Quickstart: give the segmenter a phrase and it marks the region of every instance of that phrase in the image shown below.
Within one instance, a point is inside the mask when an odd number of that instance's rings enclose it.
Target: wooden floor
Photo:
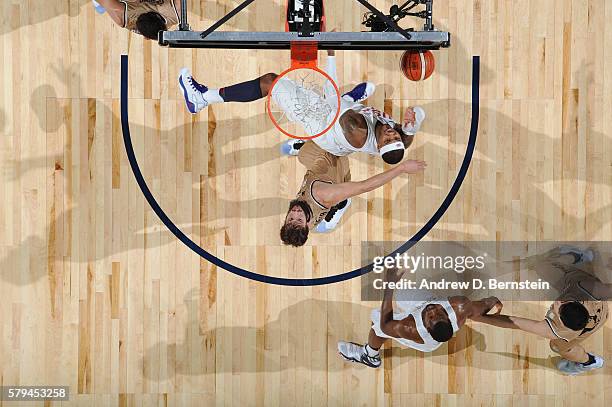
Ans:
[[[187,66],[208,86],[222,86],[288,67],[287,51],[167,50],[115,26],[108,17],[95,14],[89,0],[4,0],[0,2],[0,177],[0,385],[70,385],[71,405],[284,406],[464,406],[608,406],[612,404],[612,322],[588,341],[589,348],[606,357],[609,367],[588,376],[567,379],[554,370],[547,341],[471,323],[454,340],[430,356],[395,347],[385,349],[383,369],[372,370],[343,363],[334,351],[338,339],[366,340],[369,311],[379,304],[360,301],[359,281],[312,288],[282,288],[247,281],[211,266],[180,243],[160,222],[142,196],[129,167],[122,140],[119,108],[120,54],[130,54],[130,127],[139,162],[153,193],[172,219],[194,240],[230,263],[262,273],[286,277],[328,276],[359,266],[362,240],[406,240],[426,221],[447,193],[463,158],[471,120],[471,55],[481,55],[481,112],[477,149],[468,176],[452,207],[427,238],[438,240],[610,240],[612,232],[612,14],[611,0],[435,0],[435,27],[452,32],[453,48],[435,53],[437,65],[434,77],[420,84],[406,82],[397,70],[400,52],[338,52],[341,89],[366,79],[379,85],[369,103],[398,117],[405,106],[421,104],[429,115],[408,156],[429,161],[425,174],[396,180],[390,185],[356,199],[337,231],[314,237],[300,250],[280,246],[278,232],[289,198],[297,192],[304,170],[294,158],[279,158],[280,137],[264,114],[264,103],[216,105],[196,116],[187,115],[175,81],[180,67]],[[227,25],[233,30],[281,30],[284,2],[259,0]],[[357,31],[363,10],[350,0],[327,1],[328,28]],[[202,30],[239,1],[192,0],[190,8],[191,25]],[[383,170],[380,160],[352,155],[352,178],[358,181]],[[548,303],[507,304],[509,311],[536,318],[542,317]],[[375,0],[374,5],[388,9],[390,1]]]

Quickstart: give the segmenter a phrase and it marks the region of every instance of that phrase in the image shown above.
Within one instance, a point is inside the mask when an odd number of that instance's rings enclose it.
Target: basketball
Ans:
[[[408,50],[403,53],[400,62],[400,67],[405,77],[412,81],[421,81],[430,77],[435,68],[435,59],[432,52],[428,50],[423,51],[421,50]]]

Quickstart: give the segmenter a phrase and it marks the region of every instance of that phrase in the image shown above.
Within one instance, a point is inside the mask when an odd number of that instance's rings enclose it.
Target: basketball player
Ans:
[[[364,82],[342,96],[339,119],[329,131],[313,140],[318,149],[310,146],[304,154],[298,153],[310,143],[299,140],[292,140],[282,145],[281,152],[290,155],[300,155],[300,161],[308,170],[303,186],[296,201],[301,203],[302,207],[292,203],[281,232],[282,241],[295,247],[305,244],[310,227],[319,232],[327,232],[333,230],[351,203],[350,197],[364,192],[353,191],[341,201],[329,202],[322,198],[318,200],[314,196],[314,190],[304,191],[317,181],[330,184],[346,183],[350,178],[348,161],[338,160],[334,157],[342,157],[354,152],[363,152],[381,156],[384,161],[390,164],[396,164],[402,160],[405,148],[409,146],[425,117],[425,113],[421,107],[407,108],[403,126],[396,124],[394,120],[387,115],[373,108],[364,106],[358,103],[370,97],[376,88],[372,83]],[[210,89],[195,80],[188,69],[183,68],[179,76],[179,84],[184,96],[188,110],[194,114],[212,103],[237,102],[248,102],[260,99],[268,95],[278,74],[269,73],[253,80],[219,89]],[[299,86],[294,82],[287,79],[278,82],[272,91],[272,96],[276,102],[288,115],[299,121],[301,116],[292,111],[297,105],[286,95],[293,94],[291,90]],[[336,104],[337,98],[332,86],[329,82],[325,87],[321,103]],[[327,73],[336,81],[336,67],[334,51],[328,51],[328,60]],[[300,213],[299,222],[290,215]],[[319,158],[326,162],[321,165],[315,164]],[[310,128],[309,123],[303,123],[303,128]],[[327,157],[325,152],[333,157]],[[313,211],[317,212],[313,218]]]
[[[299,151],[298,159],[307,169],[304,180],[296,198],[290,202],[288,212],[280,232],[280,236],[283,243],[297,247],[305,245],[310,230],[316,228],[324,220],[336,225],[348,206],[350,198],[373,190],[391,181],[398,176],[405,173],[416,173],[422,171],[427,167],[424,161],[406,160],[393,168],[362,181],[352,182],[349,167],[348,156],[338,157],[323,150],[310,139]]]
[[[329,131],[314,139],[315,143],[324,150],[336,156],[345,156],[354,152],[363,152],[374,155],[379,155],[387,164],[397,164],[402,160],[405,150],[412,142],[414,136],[419,129],[425,117],[425,111],[420,107],[409,107],[406,111],[403,126],[398,124],[390,117],[379,110],[359,104],[374,93],[375,85],[369,82],[364,82],[342,96],[339,118]],[[228,102],[249,102],[266,97],[278,75],[274,73],[269,73],[253,80],[219,89],[210,89],[195,80],[188,69],[182,68],[179,77],[179,84],[185,98],[188,109],[193,115],[210,104]],[[287,115],[299,121],[304,121],[292,111],[299,108],[290,97],[291,90],[300,86],[289,79],[281,79],[272,91],[272,97]],[[322,102],[332,105],[334,113],[337,109],[337,98],[333,86],[328,83],[325,87]],[[291,140],[282,146],[283,153],[290,155],[298,155],[299,149],[306,143],[302,140]],[[335,55],[333,50],[328,52],[328,58],[326,72],[337,82]],[[310,128],[309,123],[303,123],[305,129]],[[312,135],[319,133],[315,131]]]
[[[514,316],[500,315],[489,316],[485,315],[477,318],[481,322],[504,328],[519,329],[549,339],[551,349],[562,356],[562,360],[557,364],[557,368],[562,372],[569,375],[577,375],[592,370],[602,368],[604,361],[602,357],[585,351],[581,343],[604,325],[608,315],[608,306],[607,301],[612,295],[611,285],[602,283],[597,277],[582,270],[580,266],[593,261],[593,252],[589,250],[584,250],[574,247],[563,246],[546,255],[544,263],[538,263],[538,267],[550,267],[562,274],[563,286],[560,296],[550,307],[543,320],[533,320]]]
[[[425,117],[425,111],[420,107],[410,107],[406,109],[403,125],[399,125],[387,114],[371,107],[367,107],[359,104],[374,93],[375,85],[370,82],[365,82],[358,85],[352,90],[341,97],[341,103],[339,119],[329,131],[313,140],[319,147],[335,156],[341,157],[356,152],[362,152],[373,155],[380,155],[387,164],[396,164],[401,161],[404,155],[404,150],[410,146]],[[332,208],[330,212],[318,223],[315,230],[321,234],[335,229],[342,216],[351,204],[352,199],[348,198]],[[300,150],[305,144],[305,140],[291,139],[281,145],[281,153],[288,155],[298,155]],[[337,76],[335,54],[334,50],[329,49],[326,72],[337,83]],[[335,92],[331,84],[327,84],[325,90],[327,100],[336,104]],[[279,105],[286,105],[289,110],[291,103],[286,102]],[[293,85],[288,81],[289,86]]]
[[[341,97],[339,118],[336,124],[326,133],[314,139],[317,144],[326,151],[337,156],[343,156],[356,152],[362,152],[372,155],[380,155],[387,164],[397,164],[403,157],[405,149],[411,144],[425,117],[425,111],[420,107],[409,107],[405,110],[403,125],[399,125],[389,115],[374,108],[365,106],[359,103],[373,95],[376,86],[370,82],[365,82],[358,85],[352,90]],[[288,155],[297,155],[300,147],[304,144],[304,140],[294,139],[283,144],[281,151]],[[326,72],[337,84],[337,76],[335,52],[331,49],[328,53]],[[335,112],[335,93],[332,86],[328,85],[325,90],[327,99],[333,102]]]
[[[392,339],[404,346],[424,352],[432,352],[449,340],[469,319],[473,320],[495,308],[495,312],[499,313],[503,307],[501,303],[496,297],[491,297],[478,301],[472,301],[463,296],[450,297],[443,300],[432,299],[424,301],[397,301],[399,311],[394,313],[393,304],[393,298],[394,290],[387,288],[384,292],[381,308],[373,310],[371,315],[372,323],[367,343],[363,345],[351,342],[340,341],[337,346],[339,354],[347,361],[360,363],[373,368],[379,367],[381,363],[380,349],[387,340]],[[387,270],[386,281],[396,282],[400,280],[404,270]]]
[[[180,0],[92,0],[94,6],[99,13],[106,11],[113,21],[120,26],[142,35],[148,39],[157,40],[159,31],[166,31],[171,27],[179,23],[180,19],[181,4]]]

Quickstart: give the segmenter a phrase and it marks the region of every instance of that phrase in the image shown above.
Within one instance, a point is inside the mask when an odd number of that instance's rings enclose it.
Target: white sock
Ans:
[[[364,347],[367,355],[370,357],[375,357],[379,355],[379,350],[372,349],[367,343]]]
[[[209,89],[208,91],[203,94],[204,99],[210,104],[220,103],[224,103],[225,101],[222,97],[219,92],[219,89]]]

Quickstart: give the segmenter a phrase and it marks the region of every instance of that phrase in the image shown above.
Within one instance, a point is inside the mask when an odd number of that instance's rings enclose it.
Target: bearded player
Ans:
[[[451,339],[456,332],[470,319],[475,320],[495,308],[495,312],[499,313],[502,308],[501,302],[495,297],[491,297],[477,301],[472,301],[463,296],[457,296],[441,299],[432,298],[424,301],[397,301],[398,311],[394,312],[393,303],[394,290],[387,287],[384,292],[381,308],[373,310],[371,316],[372,324],[366,345],[362,345],[352,342],[342,341],[338,342],[338,352],[346,361],[360,363],[373,368],[381,366],[380,348],[389,340],[393,340],[404,346],[423,352],[432,352]],[[386,282],[398,282],[405,271],[392,269],[387,271]]]

